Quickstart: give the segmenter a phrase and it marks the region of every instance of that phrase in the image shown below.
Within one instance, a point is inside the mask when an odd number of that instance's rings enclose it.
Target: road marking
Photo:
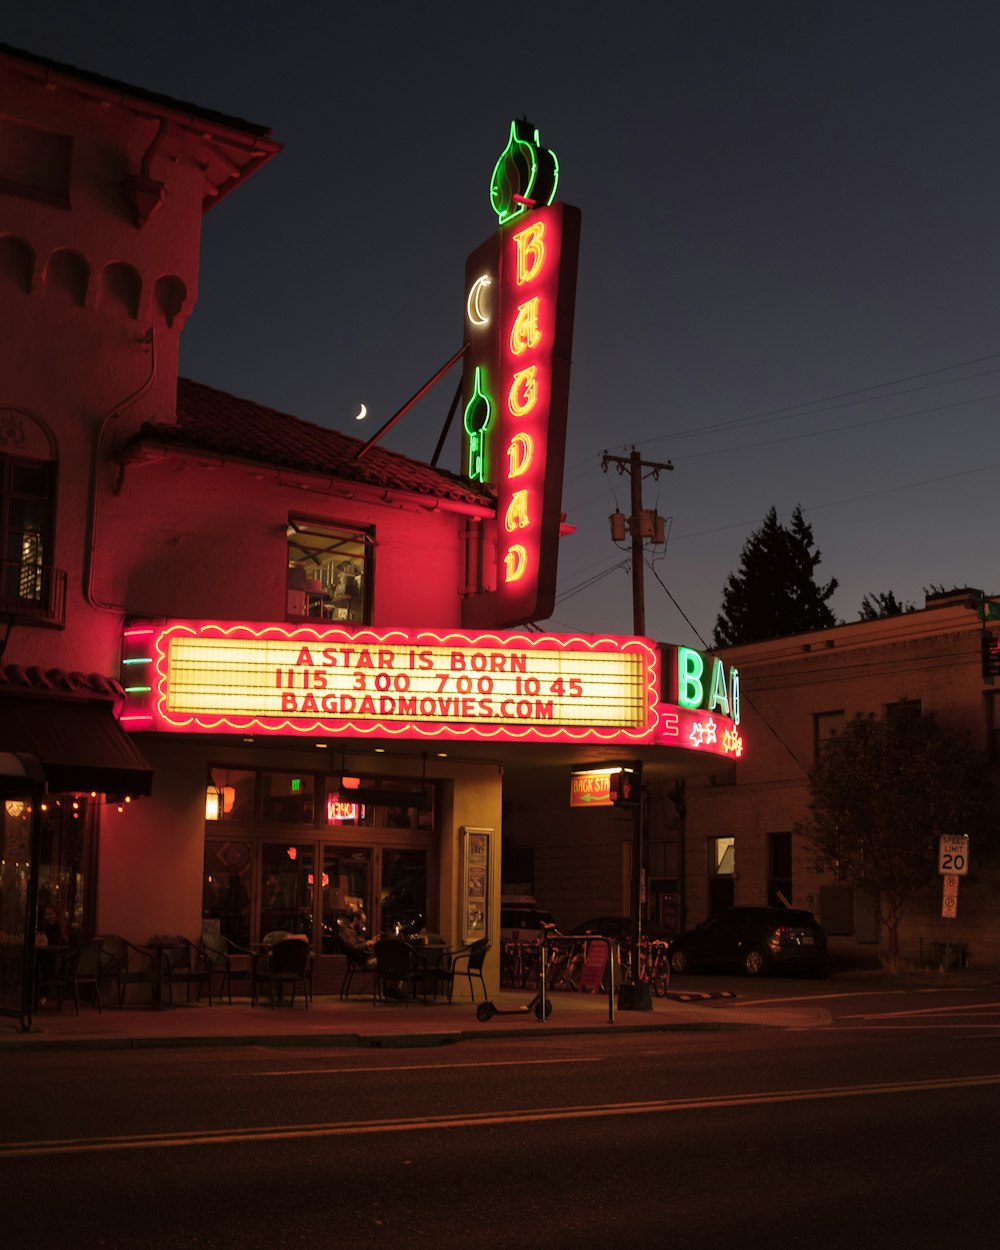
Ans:
[[[385,1066],[369,1065],[362,1067],[345,1067],[277,1070],[258,1072],[246,1072],[234,1074],[246,1078],[285,1076],[305,1076],[321,1074],[339,1074],[423,1071],[443,1069],[450,1070],[472,1068],[506,1067],[510,1066],[521,1067],[543,1065],[560,1065],[568,1063],[582,1063],[601,1062],[607,1059],[607,1055],[588,1056],[547,1059],[492,1061],[479,1061],[464,1063],[442,1063],[412,1064]]]
[[[0,1143],[0,1159],[208,1145],[258,1144],[282,1141],[492,1126],[508,1126],[552,1121],[706,1110],[944,1090],[972,1089],[1000,1085],[1000,1073],[978,1076],[763,1092],[690,1098],[490,1112],[474,1112],[459,1116],[423,1117],[226,1129],[192,1130],[184,1132]]]
[[[842,1020],[860,1019],[864,1020],[875,1019],[891,1019],[942,1014],[948,1012],[962,1012],[966,1013],[983,1010],[995,1010],[1000,1007],[1000,1002],[994,1003],[978,1003],[918,1009],[899,1012],[883,1012],[867,1014],[846,1015],[838,1018]]]
[[[977,1038],[981,1041],[1000,1029],[1000,1024],[975,1024],[969,1019],[960,1024],[939,1024],[932,1020],[926,1020],[916,1024],[845,1024],[838,1033],[902,1033],[907,1028],[913,1033],[932,1033],[936,1030],[940,1033],[957,1033],[961,1029],[981,1029],[981,1033],[960,1034],[969,1038]]]
[[[779,1005],[795,1002],[810,1002],[820,1000],[850,998],[877,997],[886,997],[894,995],[910,995],[917,993],[959,992],[966,993],[972,992],[966,987],[941,987],[929,990],[884,990],[850,991],[822,994],[781,997],[776,996],[751,1000],[740,999],[740,1005]]]

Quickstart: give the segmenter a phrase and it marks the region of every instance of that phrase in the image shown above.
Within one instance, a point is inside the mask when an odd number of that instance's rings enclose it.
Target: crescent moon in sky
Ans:
[[[483,275],[476,280],[470,289],[467,300],[467,314],[471,323],[476,326],[483,326],[488,324],[490,320],[490,314],[484,311],[482,300],[484,290],[492,285],[492,278],[488,275]]]
[[[359,421],[364,419],[367,415],[367,409],[366,405],[362,402],[359,413],[357,414],[355,419]]]

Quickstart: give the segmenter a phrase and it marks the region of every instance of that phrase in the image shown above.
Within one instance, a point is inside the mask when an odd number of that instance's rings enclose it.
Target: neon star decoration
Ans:
[[[694,725],[689,736],[692,743],[697,746],[717,743],[717,733],[715,720],[711,716],[707,722],[699,722]]]
[[[743,750],[743,740],[739,733],[734,730],[727,730],[722,737],[722,744],[724,752],[735,756],[738,758],[742,756]]]

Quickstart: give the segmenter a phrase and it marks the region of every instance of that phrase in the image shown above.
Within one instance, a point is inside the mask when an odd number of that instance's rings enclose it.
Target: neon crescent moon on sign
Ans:
[[[367,415],[367,409],[366,405],[362,402],[359,413],[357,414],[355,419],[359,421],[363,420]]]
[[[470,322],[477,326],[483,326],[489,323],[490,317],[488,313],[483,310],[482,299],[484,290],[492,284],[491,276],[483,275],[476,280],[469,292],[467,302],[467,314]]]

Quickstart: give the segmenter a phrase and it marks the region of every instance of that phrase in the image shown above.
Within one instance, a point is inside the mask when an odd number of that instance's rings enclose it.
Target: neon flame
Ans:
[[[527,368],[515,373],[508,394],[507,402],[510,413],[515,416],[520,417],[526,416],[534,408],[538,401],[537,374],[537,365],[532,365]]]
[[[508,461],[508,478],[515,478],[525,473],[530,466],[533,457],[534,447],[533,439],[527,433],[519,432],[512,437],[507,449]]]
[[[513,236],[513,240],[516,246],[516,284],[519,286],[531,281],[541,270],[545,259],[545,246],[543,241],[545,228],[544,222],[536,222]]]
[[[527,551],[523,545],[515,544],[509,548],[504,557],[505,577],[505,582],[514,582],[523,577],[527,568]]]

